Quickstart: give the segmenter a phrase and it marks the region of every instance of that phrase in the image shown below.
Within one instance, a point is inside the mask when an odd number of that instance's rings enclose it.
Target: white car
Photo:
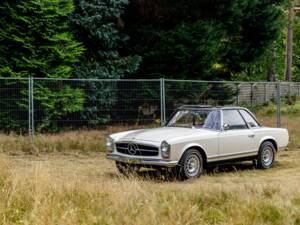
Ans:
[[[218,107],[196,106],[182,106],[172,116],[165,126],[158,128],[134,130],[117,133],[110,135],[107,139],[107,158],[116,161],[116,165],[120,172],[124,173],[130,171],[137,170],[142,167],[161,168],[168,168],[177,174],[180,179],[187,179],[199,177],[204,168],[212,164],[221,164],[228,161],[238,161],[253,160],[258,168],[266,169],[273,166],[275,159],[275,155],[279,149],[286,147],[289,141],[289,137],[287,129],[281,128],[271,128],[261,126],[255,117],[248,109],[240,107]]]

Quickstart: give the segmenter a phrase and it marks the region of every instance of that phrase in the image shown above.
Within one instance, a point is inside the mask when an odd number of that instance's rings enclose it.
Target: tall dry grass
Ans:
[[[150,179],[138,176],[127,178],[119,176],[111,163],[99,158],[82,158],[82,159],[58,156],[53,158],[24,158],[0,156],[0,224],[121,224],[137,224],[141,225],[160,224],[241,224],[268,224],[273,225],[300,224],[300,179],[299,152],[295,151],[289,156],[282,155],[282,160],[277,167],[268,171],[242,170],[237,172],[231,172],[208,175],[196,180],[188,182],[165,182],[159,179]]]
[[[97,130],[84,130],[66,131],[58,133],[50,134],[39,134],[35,135],[35,146],[32,145],[31,140],[29,136],[25,136],[13,134],[0,134],[0,152],[13,154],[28,153],[34,153],[32,154],[41,153],[70,152],[76,151],[81,153],[90,152],[100,152],[105,150],[105,142],[106,138],[109,134],[126,130],[135,129],[140,129],[144,127],[140,126],[109,126],[105,128]]]

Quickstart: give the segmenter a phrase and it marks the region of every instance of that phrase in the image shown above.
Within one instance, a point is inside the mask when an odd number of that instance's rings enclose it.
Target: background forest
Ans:
[[[185,1],[181,0],[19,0],[5,0],[0,2],[0,77],[26,78],[31,77],[45,78],[146,79],[169,78],[174,79],[207,80],[273,81],[285,79],[285,67],[287,39],[286,34],[289,26],[294,31],[293,50],[292,81],[300,81],[300,14],[296,9],[293,20],[288,21],[288,10],[298,3],[285,0],[196,0]],[[73,83],[38,80],[34,82],[35,97],[34,104],[38,110],[35,115],[38,130],[56,130],[60,121],[68,122],[68,118],[72,117],[79,121],[87,120],[93,125],[102,124],[112,120],[111,110],[119,98],[130,99],[136,94],[129,91],[120,94],[115,91],[121,85],[111,84],[104,86],[100,82]],[[14,96],[15,101],[0,101],[0,108],[9,110],[0,110],[0,123],[2,129],[18,129],[26,126],[27,120],[28,100],[27,82],[12,81],[2,83],[5,87],[0,89],[0,96]],[[158,99],[159,92],[144,84],[140,87],[143,98]],[[132,112],[130,118],[136,118],[142,103],[129,101],[121,103]],[[19,93],[8,91],[24,89]],[[228,96],[236,94],[227,91]],[[218,87],[222,93],[224,88]],[[68,123],[74,124],[73,120]]]
[[[5,0],[0,3],[1,14],[0,33],[0,76],[26,77],[79,78],[167,78],[216,80],[266,80],[283,79],[286,41],[287,12],[290,2],[282,0],[213,0],[193,0],[189,1],[171,0],[45,0],[38,1],[32,0]],[[294,29],[294,48],[293,81],[300,81],[299,61],[300,41],[300,19],[296,12],[293,25]]]

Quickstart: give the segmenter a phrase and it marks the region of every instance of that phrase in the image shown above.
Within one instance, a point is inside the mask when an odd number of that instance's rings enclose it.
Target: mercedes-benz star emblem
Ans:
[[[132,143],[131,142],[128,146],[128,150],[129,154],[133,155],[137,155],[136,154],[138,150],[138,146]]]

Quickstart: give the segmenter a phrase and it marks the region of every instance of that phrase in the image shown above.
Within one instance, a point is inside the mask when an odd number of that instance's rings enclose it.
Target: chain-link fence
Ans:
[[[15,78],[0,78],[0,132],[13,132],[23,134],[29,134],[33,141],[35,133],[52,132],[77,129],[99,129],[109,125],[124,125],[159,126],[167,121],[173,111],[183,104],[204,105],[235,105],[244,106],[250,109],[255,113],[262,124],[268,126],[281,126],[295,129],[295,118],[291,119],[291,115],[296,115],[300,109],[300,101],[298,105],[300,94],[300,83],[270,82],[240,82],[218,81],[178,80],[163,79],[147,80],[76,79]]]

